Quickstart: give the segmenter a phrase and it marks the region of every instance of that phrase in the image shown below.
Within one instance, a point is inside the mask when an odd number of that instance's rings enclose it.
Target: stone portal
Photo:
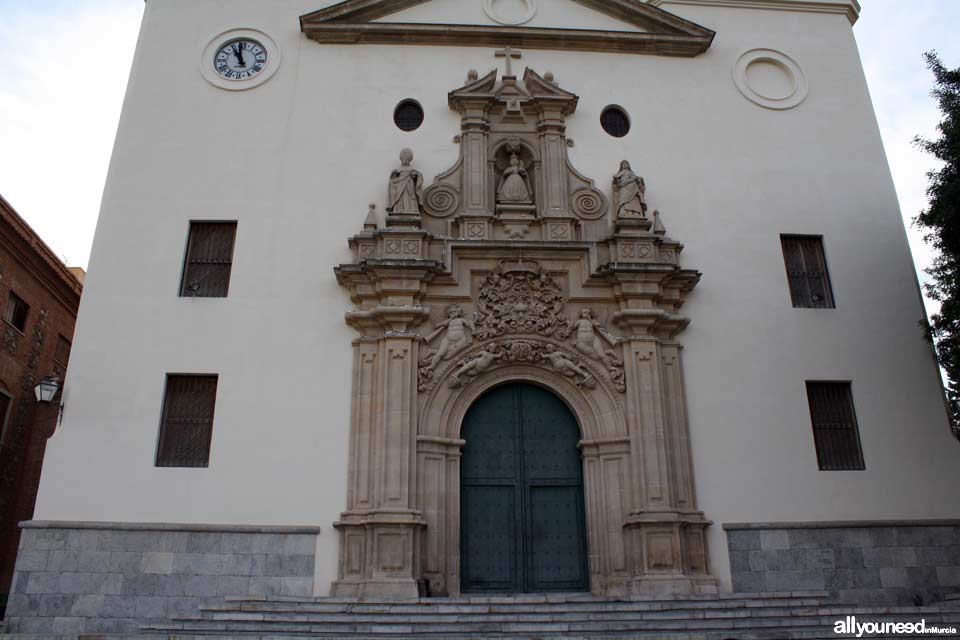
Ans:
[[[469,73],[466,85],[449,93],[449,106],[461,114],[459,159],[426,188],[407,150],[390,178],[387,228],[378,228],[376,216],[368,215],[362,232],[350,240],[355,260],[335,270],[356,306],[345,318],[361,335],[355,340],[348,507],[336,524],[341,533],[340,574],[332,593],[345,596],[455,595],[467,591],[589,590],[598,595],[714,592],[717,584],[709,572],[703,531],[710,523],[696,507],[678,337],[689,322],[679,311],[701,274],[680,266],[681,243],[669,238],[658,210],[647,210],[647,185],[627,162],[611,169],[611,198],[575,169],[568,156],[565,122],[576,112],[579,97],[559,87],[551,74],[526,70],[522,76]],[[503,438],[514,438],[515,463],[498,498],[487,474],[499,454],[473,433],[473,403],[507,383],[530,383],[520,395],[547,393],[568,436],[558,436],[556,485],[547,490],[534,456],[523,456],[527,422],[503,423]],[[484,537],[510,549],[502,564],[482,566]],[[532,550],[538,535],[556,537],[550,560]],[[582,458],[579,465],[570,457],[575,434]],[[502,499],[509,507],[504,513],[492,507]],[[571,497],[583,494],[581,508]]]

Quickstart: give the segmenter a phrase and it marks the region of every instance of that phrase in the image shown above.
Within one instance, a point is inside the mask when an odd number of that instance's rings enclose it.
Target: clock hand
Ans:
[[[239,54],[239,58],[240,66],[245,67],[246,64],[243,58],[243,51],[245,47],[245,43],[242,41],[238,42]]]
[[[235,43],[232,48],[233,51],[238,60],[240,66],[245,66],[243,59],[242,53],[238,43]]]

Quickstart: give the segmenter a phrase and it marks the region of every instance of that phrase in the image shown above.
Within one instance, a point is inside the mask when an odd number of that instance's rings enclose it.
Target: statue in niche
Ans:
[[[492,366],[494,362],[502,358],[503,354],[499,352],[498,346],[494,344],[486,347],[473,358],[467,361],[456,371],[451,375],[451,379],[449,385],[452,388],[457,388],[463,385],[465,381],[460,377],[465,375],[470,377],[474,377],[486,371]]]
[[[516,152],[510,155],[509,165],[502,174],[497,193],[497,203],[529,205],[533,203],[528,172]]]
[[[401,167],[391,173],[389,182],[387,212],[396,215],[420,215],[423,202],[423,184],[424,180],[422,174],[411,167],[414,156],[410,148],[405,148],[400,152]]]
[[[588,357],[599,359],[607,370],[611,368],[611,358],[615,358],[615,353],[610,349],[605,349],[604,340],[611,347],[616,345],[617,339],[609,335],[601,324],[593,319],[593,313],[588,307],[580,311],[578,320],[574,323],[575,327],[575,348]]]
[[[445,330],[446,332],[441,341],[436,352],[430,360],[428,367],[433,370],[443,359],[448,359],[458,352],[472,343],[472,335],[475,330],[474,323],[464,318],[464,313],[462,307],[456,303],[446,307],[447,320],[437,324],[435,330],[424,339],[428,343]]]
[[[644,179],[633,172],[629,162],[625,160],[620,164],[620,171],[613,177],[613,198],[616,205],[616,218],[646,218],[647,206],[645,195],[646,189]]]

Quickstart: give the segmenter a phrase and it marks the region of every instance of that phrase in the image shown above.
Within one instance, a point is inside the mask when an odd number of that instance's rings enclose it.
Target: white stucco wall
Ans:
[[[459,118],[447,109],[446,92],[463,84],[467,70],[503,67],[490,48],[319,45],[300,34],[297,17],[330,3],[319,0],[149,0],[99,220],[66,387],[64,422],[48,446],[36,519],[243,524],[321,525],[319,580],[334,579],[337,538],[331,525],[345,505],[352,332],[342,321],[350,302],[335,282],[331,267],[350,259],[345,240],[360,230],[369,201],[383,208],[387,176],[406,145],[416,151],[416,166],[430,179],[456,161]],[[954,490],[960,480],[960,445],[949,435],[935,367],[917,325],[923,313],[901,218],[849,22],[843,15],[668,4],[663,7],[718,32],[710,51],[694,59],[525,50],[522,65],[554,73],[561,86],[581,96],[580,110],[568,121],[572,163],[604,189],[624,157],[646,178],[651,207],[661,210],[669,235],[685,243],[683,263],[705,273],[686,310],[693,322],[683,337],[691,434],[699,505],[716,524],[710,534],[713,572],[730,582],[722,522],[836,520],[959,516]],[[178,372],[220,374],[209,469],[161,469],[153,467],[165,374]],[[867,468],[861,472],[818,471],[804,381],[851,380]],[[258,28],[278,41],[284,62],[268,83],[248,92],[226,92],[207,83],[198,71],[201,51],[213,37],[230,28]],[[185,299],[177,296],[189,220],[239,221],[229,298]],[[742,98],[730,76],[739,55],[756,47],[776,48],[800,62],[810,82],[809,98],[792,111],[768,111]],[[834,310],[792,309],[780,245],[780,233],[823,234],[837,306]],[[407,20],[437,21],[457,7],[469,22],[486,22],[476,0],[436,0],[407,11]],[[561,0],[545,0],[533,26],[576,26],[587,9]],[[628,109],[634,128],[623,140],[607,136],[599,126],[599,112],[613,102]],[[404,134],[391,122],[394,106],[411,96],[427,111],[423,128]]]

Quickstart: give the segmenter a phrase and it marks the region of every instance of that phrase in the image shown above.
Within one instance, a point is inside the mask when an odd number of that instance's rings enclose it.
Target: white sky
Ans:
[[[0,70],[0,192],[68,264],[86,268],[121,106],[145,0],[0,0],[0,59],[6,63]],[[933,160],[915,148],[911,141],[916,134],[933,135],[940,115],[929,94],[931,78],[920,55],[927,49],[938,49],[948,67],[960,67],[960,40],[955,33],[960,21],[960,0],[861,0],[863,14],[855,29],[906,223],[925,206],[926,172],[933,167]],[[908,233],[916,263],[921,270],[932,257],[917,230],[908,225]]]

